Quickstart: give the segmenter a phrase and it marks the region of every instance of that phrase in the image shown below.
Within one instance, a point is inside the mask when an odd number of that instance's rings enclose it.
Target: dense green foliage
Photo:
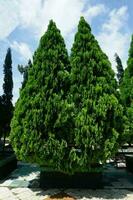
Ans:
[[[54,22],[50,21],[48,29],[42,38],[41,38],[39,46],[33,58],[33,62],[32,67],[28,69],[28,79],[25,85],[20,92],[20,97],[16,105],[14,116],[12,122],[12,127],[10,136],[12,143],[14,149],[19,159],[27,160],[32,162],[36,162],[42,166],[48,165],[53,167],[53,169],[60,169],[65,168],[65,164],[64,159],[66,151],[64,150],[67,146],[69,138],[69,128],[71,125],[71,121],[69,113],[71,109],[70,105],[66,102],[66,96],[69,89],[69,75],[70,65],[67,52],[64,41],[61,35]]]
[[[117,74],[115,75],[117,75],[118,83],[120,84],[122,80],[124,72],[124,71],[121,59],[120,58],[116,52],[115,56],[115,60],[117,65],[116,66],[117,70]]]
[[[124,72],[124,75],[123,80],[121,86],[121,90],[122,96],[121,94],[124,103],[126,107],[130,107],[131,104],[133,100],[133,35],[132,37],[131,43],[129,51],[129,57],[127,63],[127,67]]]
[[[28,68],[28,72],[25,85],[20,92],[20,97],[16,105],[14,115],[11,126],[12,127],[10,137],[14,149],[18,158],[28,161],[35,162],[43,167],[50,166],[54,169],[67,172],[97,170],[92,168],[100,163],[104,163],[117,149],[119,133],[122,129],[122,106],[120,106],[117,97],[117,84],[114,78],[114,73],[111,68],[111,64],[108,60],[107,56],[103,53],[91,32],[91,28],[82,17],[79,23],[77,32],[70,57],[71,67],[69,61],[67,51],[62,37],[54,22],[51,20],[47,31],[41,39],[39,46],[33,58],[33,62],[32,67]]]
[[[73,45],[70,59],[72,68],[71,73],[71,79],[70,98],[73,103],[74,101],[75,109],[75,118],[74,139],[76,147],[81,150],[80,154],[75,148],[71,153],[71,160],[72,164],[85,169],[91,168],[93,166],[97,163],[103,162],[109,158],[115,152],[117,145],[117,141],[120,131],[122,131],[122,107],[119,103],[117,97],[117,85],[116,81],[114,77],[114,72],[112,71],[110,62],[108,60],[107,56],[103,53],[93,35],[92,35],[90,26],[89,26],[82,16],[78,26],[78,31],[75,36],[75,40]]]
[[[13,109],[12,100],[13,95],[12,93],[13,87],[12,70],[12,61],[11,50],[10,47],[7,51],[7,53],[5,58],[4,67],[3,65],[4,69],[4,77],[3,90],[4,92],[2,96],[3,113],[2,114],[2,133],[4,137],[9,134],[10,130],[10,124],[13,113]]]
[[[130,47],[129,52],[129,57],[127,63],[127,67],[124,72],[123,80],[120,86],[121,97],[125,108],[125,113],[127,117],[126,124],[126,130],[125,128],[126,136],[126,141],[130,143],[132,143],[133,141],[133,35],[132,38]]]

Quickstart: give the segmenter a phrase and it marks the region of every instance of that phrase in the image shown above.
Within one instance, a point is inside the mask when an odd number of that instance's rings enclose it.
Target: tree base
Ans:
[[[102,172],[95,173],[85,172],[76,172],[75,174],[71,175],[66,174],[59,172],[52,172],[54,171],[49,172],[41,171],[40,176],[40,187],[43,188],[91,188],[89,189],[103,188],[102,177]]]

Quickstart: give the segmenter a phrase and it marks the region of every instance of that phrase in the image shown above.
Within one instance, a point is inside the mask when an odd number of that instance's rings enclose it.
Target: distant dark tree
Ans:
[[[3,103],[3,114],[2,118],[3,124],[2,130],[3,128],[3,134],[4,138],[9,134],[10,130],[10,124],[13,113],[12,96],[13,98],[12,90],[13,92],[13,86],[12,69],[12,59],[11,50],[12,49],[8,48],[4,63],[3,68],[4,66],[4,75],[3,92],[4,92],[2,97]]]
[[[3,101],[1,95],[0,97],[0,141],[1,139],[3,130],[2,132],[3,123],[3,119],[2,121],[3,117]]]
[[[12,71],[12,61],[11,50],[12,49],[8,48],[7,53],[5,58],[4,67],[4,82],[3,86],[4,94],[6,98],[6,100],[11,101],[12,101],[13,93],[12,95],[13,86]]]
[[[28,69],[32,67],[32,63],[31,60],[29,60],[27,65],[25,67],[22,65],[18,65],[18,69],[19,71],[23,76],[22,88],[24,88],[26,83],[28,79]]]
[[[122,80],[124,72],[124,71],[121,59],[120,58],[116,52],[115,56],[115,60],[117,64],[116,66],[117,70],[117,75],[118,83],[120,84]]]

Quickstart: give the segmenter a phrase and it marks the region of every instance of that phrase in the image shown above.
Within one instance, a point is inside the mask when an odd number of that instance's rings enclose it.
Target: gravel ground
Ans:
[[[94,190],[80,190],[74,189],[76,190],[70,189],[66,190],[65,189],[65,193],[69,195],[75,199],[82,200],[90,200],[88,199],[95,200],[133,200],[133,192],[128,190],[120,189],[112,189]],[[14,188],[10,189],[6,187],[0,187],[0,200],[44,200],[46,199],[52,195],[60,192],[60,190],[45,190],[26,188]],[[64,199],[59,199],[62,200]]]

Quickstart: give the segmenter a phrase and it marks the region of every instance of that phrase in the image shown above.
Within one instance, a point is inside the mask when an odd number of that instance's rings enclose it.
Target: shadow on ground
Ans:
[[[43,190],[36,188],[29,188],[33,191],[36,191],[36,195],[43,195],[44,193],[49,196],[63,192],[77,199],[89,199],[93,198],[98,199],[128,199],[133,200],[133,174],[128,172],[127,172],[125,168],[120,169],[114,167],[114,164],[107,164],[107,165],[105,168],[103,175],[103,189],[94,189],[96,190],[88,189],[61,189],[63,188],[57,189],[52,189],[44,188]]]

